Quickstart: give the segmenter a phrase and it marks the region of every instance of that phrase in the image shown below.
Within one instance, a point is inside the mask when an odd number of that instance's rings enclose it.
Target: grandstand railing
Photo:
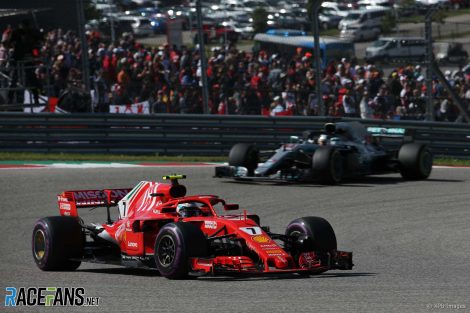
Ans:
[[[144,115],[110,114],[55,114],[47,113],[35,114],[13,113],[0,113],[0,152],[41,152],[86,153],[143,154],[178,155],[226,155],[234,144],[240,142],[256,143],[263,150],[276,149],[281,142],[287,142],[292,135],[301,135],[303,131],[310,130],[320,132],[325,122],[337,121],[341,119],[318,117],[294,117],[235,116],[168,114]],[[436,155],[450,156],[461,158],[470,158],[470,126],[466,124],[435,122],[375,120],[359,120],[367,126],[388,127],[402,127],[412,131],[414,141],[428,144]],[[388,147],[399,146],[398,140],[384,141],[384,145]],[[359,119],[342,119],[343,121]]]

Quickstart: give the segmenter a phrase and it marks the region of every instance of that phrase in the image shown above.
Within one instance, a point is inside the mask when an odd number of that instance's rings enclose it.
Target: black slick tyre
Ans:
[[[312,239],[311,244],[310,251],[329,252],[337,249],[337,243],[335,234],[333,229],[329,222],[325,218],[317,217],[310,216],[306,217],[299,218],[291,222],[286,228],[285,234],[289,236],[298,236],[303,235],[308,236]]]
[[[259,152],[257,148],[254,144],[238,143],[233,146],[230,151],[229,156],[229,166],[238,166],[247,168],[249,177],[250,176],[254,175],[254,171],[257,167],[259,162]]]
[[[312,159],[312,169],[314,173],[319,179],[322,183],[329,184],[337,184],[341,182],[343,177],[343,162],[342,157],[339,151],[334,148],[330,146],[320,146],[314,153]]]
[[[408,143],[401,146],[398,154],[398,158],[400,165],[400,172],[403,178],[409,180],[419,180],[428,178],[432,170],[433,158],[432,154],[426,145],[417,143]]]
[[[303,217],[292,221],[286,228],[285,235],[296,238],[304,238],[301,246],[296,247],[294,250],[299,250],[297,251],[292,251],[294,255],[298,258],[299,254],[303,252],[313,251],[317,253],[329,253],[334,252],[337,248],[337,240],[333,229],[329,222],[323,218],[310,216],[308,217]],[[326,271],[326,270],[319,272],[314,273],[319,274]],[[304,275],[308,275],[311,273],[304,273]],[[306,241],[305,236],[309,236]]]
[[[83,256],[84,242],[84,235],[80,224],[77,218],[65,216],[54,216],[40,219],[35,224],[32,236],[32,250],[34,261],[41,270],[48,271],[72,271],[78,268],[82,261],[76,261]]]
[[[178,222],[176,223],[169,223],[162,227],[156,238],[154,254],[156,266],[162,276],[171,279],[179,279],[186,278],[190,269],[189,258],[194,257],[206,257],[208,252],[207,241],[203,233],[196,225],[189,223]]]

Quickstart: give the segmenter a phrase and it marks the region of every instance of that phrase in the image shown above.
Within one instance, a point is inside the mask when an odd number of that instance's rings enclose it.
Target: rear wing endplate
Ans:
[[[131,188],[121,188],[119,189],[91,190],[84,190],[66,191],[58,195],[58,202],[60,214],[64,216],[78,216],[77,208],[96,207],[107,207],[115,205],[133,189]]]

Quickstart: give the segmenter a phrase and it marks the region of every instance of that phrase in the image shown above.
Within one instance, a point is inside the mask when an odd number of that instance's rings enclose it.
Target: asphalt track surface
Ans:
[[[75,272],[42,272],[35,266],[30,250],[32,226],[39,217],[58,214],[55,194],[68,189],[91,189],[134,186],[139,180],[154,180],[175,170],[162,168],[135,168],[111,169],[9,169],[0,171],[0,220],[1,224],[0,249],[1,312],[294,312],[464,312],[470,310],[470,169],[434,169],[430,180],[405,182],[397,175],[377,176],[350,182],[340,186],[268,184],[264,183],[244,184],[212,179],[213,168],[178,168],[177,171],[189,175],[185,183],[190,193],[217,194],[261,215],[261,225],[270,225],[272,231],[283,232],[289,221],[302,216],[321,216],[329,220],[336,232],[339,248],[353,251],[355,267],[352,271],[333,271],[308,278],[300,278],[294,275],[277,277],[240,279],[221,277],[210,277],[179,281],[171,281],[151,271],[133,270],[104,265],[84,264]],[[61,286],[86,287],[86,296],[100,297],[100,307],[38,308],[34,307],[3,308],[6,286],[22,287],[35,286]],[[87,221],[104,222],[104,210],[81,211]],[[459,305],[461,309],[452,309],[449,305]]]

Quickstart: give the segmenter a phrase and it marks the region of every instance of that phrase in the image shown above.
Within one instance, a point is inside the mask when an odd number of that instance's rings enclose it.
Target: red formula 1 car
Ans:
[[[307,217],[296,219],[288,225],[284,234],[271,233],[268,226],[260,227],[259,216],[247,213],[231,214],[226,212],[239,209],[238,204],[228,204],[216,195],[204,195],[186,196],[186,188],[177,182],[183,175],[164,176],[171,183],[163,183],[143,181],[132,189],[117,189],[66,191],[58,196],[60,216],[42,218],[35,223],[32,239],[32,249],[34,260],[41,270],[75,270],[83,262],[89,262],[157,269],[163,276],[173,279],[183,278],[188,275],[221,274],[226,275],[282,273],[317,274],[331,269],[352,270],[352,253],[338,251],[335,234],[331,226],[325,219],[318,217]],[[103,224],[85,224],[78,214],[79,208],[107,207],[107,221]],[[111,206],[118,206],[119,216],[116,221],[111,221],[110,210]]]

